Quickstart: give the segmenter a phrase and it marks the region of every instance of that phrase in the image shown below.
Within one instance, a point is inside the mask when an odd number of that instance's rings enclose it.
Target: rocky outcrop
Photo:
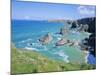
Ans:
[[[65,35],[66,35],[68,31],[66,27],[65,29],[64,27],[60,29],[60,33],[58,34]]]
[[[88,45],[92,48],[89,49],[90,53],[94,55],[95,57],[96,55],[96,39],[95,34],[91,34],[89,37],[88,41]]]
[[[69,42],[65,39],[62,39],[56,42],[56,46],[61,46],[67,44]]]
[[[89,38],[84,39],[80,45],[80,46],[82,50],[86,50],[90,52],[92,55],[96,56],[96,41],[95,34],[91,34],[89,37]]]
[[[89,28],[89,26],[87,24],[83,25],[81,23],[79,27],[78,28],[79,33],[80,31],[84,31],[87,32]]]
[[[65,44],[69,46],[73,46],[74,44],[75,43],[70,40],[67,40],[62,38],[62,39],[56,42],[56,46],[61,46],[65,45]]]
[[[80,28],[81,31],[82,29],[90,33],[95,33],[96,29],[95,30],[96,26],[96,18],[94,17],[90,17],[92,18],[87,18],[79,19],[75,21],[72,22],[71,30],[73,28],[81,27]]]
[[[72,23],[71,30],[73,28],[77,28],[79,25],[77,21],[73,21]]]
[[[96,18],[94,17],[90,18],[86,18],[77,20],[79,24],[86,25],[87,24],[88,25],[88,29],[87,32],[91,33],[95,33],[96,29],[95,30],[96,26]]]
[[[92,55],[96,56],[96,18],[94,17],[90,18],[86,18],[78,20],[77,20],[80,25],[81,23],[82,27],[80,28],[83,28],[84,31],[91,33],[91,36],[90,34],[89,38],[84,39],[85,42],[82,42],[81,47],[82,49],[83,47],[86,51],[86,48]],[[83,29],[81,29],[81,30],[82,30]]]
[[[48,33],[41,38],[39,40],[42,44],[46,44],[50,42],[52,39],[52,37],[50,33]]]

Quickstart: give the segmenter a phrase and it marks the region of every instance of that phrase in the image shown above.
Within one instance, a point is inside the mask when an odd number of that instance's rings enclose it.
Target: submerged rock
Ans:
[[[48,33],[41,38],[39,40],[42,44],[46,44],[50,42],[52,39],[52,37],[50,33]]]

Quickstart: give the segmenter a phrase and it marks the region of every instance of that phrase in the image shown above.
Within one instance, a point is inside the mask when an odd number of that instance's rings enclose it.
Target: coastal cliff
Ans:
[[[96,55],[96,18],[94,17],[90,18],[86,18],[79,20],[78,19],[78,23],[83,25],[87,24],[88,26],[88,30],[86,31],[92,34],[88,37],[90,38],[87,38],[87,41],[85,38],[86,42],[85,45],[89,46],[91,47],[87,50],[91,52],[90,53],[94,55],[95,57]]]

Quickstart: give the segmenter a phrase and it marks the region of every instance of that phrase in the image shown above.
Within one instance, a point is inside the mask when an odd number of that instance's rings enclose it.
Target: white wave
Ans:
[[[77,33],[75,32],[77,31],[72,31],[73,34]]]
[[[85,59],[85,63],[89,62],[88,61],[89,52],[88,51],[84,51],[86,54]]]
[[[24,40],[21,41],[17,43],[24,43],[26,41]]]
[[[30,47],[29,47],[25,47],[25,49],[30,50],[40,51],[36,48]]]
[[[68,56],[64,56],[64,61],[67,63],[69,63]]]
[[[39,43],[32,43],[27,43],[27,46],[30,46],[30,45],[31,44],[31,46],[32,46],[35,47],[39,47],[43,46]]]
[[[67,56],[61,49],[60,51],[53,53],[56,54],[63,58],[63,60],[67,63],[69,63],[69,59],[68,61],[69,56]]]
[[[29,38],[25,40],[23,40],[17,43],[24,43],[32,40],[33,39]]]
[[[61,40],[60,36],[59,38],[58,36],[57,40]]]
[[[27,43],[27,46],[31,48],[37,48],[38,50],[38,48],[42,50],[47,51],[49,49],[47,47],[42,45],[43,44],[37,43]],[[30,44],[31,44],[31,45],[30,46]]]
[[[43,50],[47,51],[49,49],[45,46],[43,47],[44,49]]]

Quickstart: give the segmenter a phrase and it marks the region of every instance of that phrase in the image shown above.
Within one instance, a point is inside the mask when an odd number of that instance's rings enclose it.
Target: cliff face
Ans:
[[[86,24],[89,26],[88,31],[90,33],[95,33],[96,31],[96,18],[94,17],[90,18],[86,18],[78,20],[77,20],[79,24],[85,25]]]
[[[94,33],[90,35],[88,41],[88,45],[92,48],[88,51],[91,51],[89,52],[95,56],[96,56],[96,40],[95,33]]]
[[[77,27],[75,22],[73,22],[71,28],[76,28]]]
[[[96,55],[96,18],[94,17],[92,18],[87,18],[79,20],[78,19],[78,23],[83,25],[87,24],[89,27],[87,31],[87,32],[92,33],[87,40],[87,45],[90,46],[90,50],[89,48],[90,53],[94,55],[95,57]]]

